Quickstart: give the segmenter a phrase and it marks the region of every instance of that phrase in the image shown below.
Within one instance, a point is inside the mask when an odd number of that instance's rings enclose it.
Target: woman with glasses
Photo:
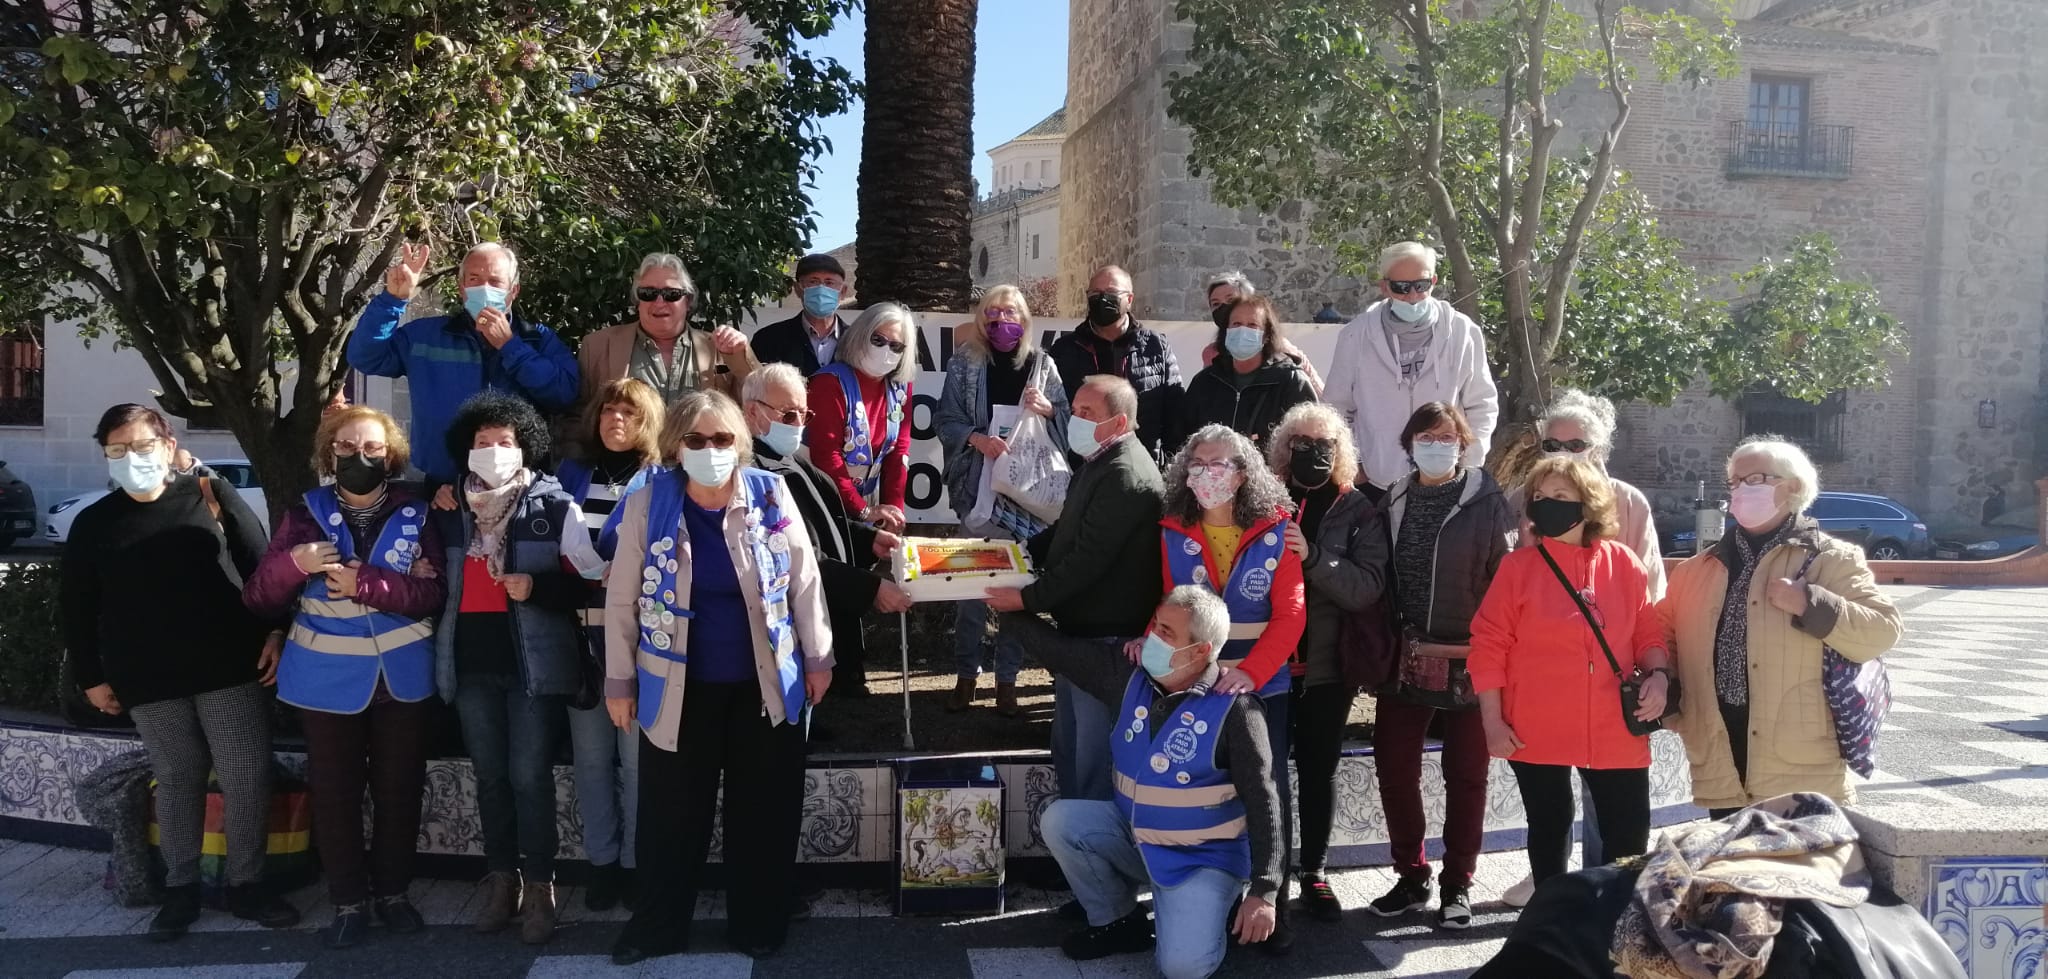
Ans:
[[[1292,527],[1290,495],[1246,436],[1218,423],[1194,431],[1166,471],[1162,544],[1164,589],[1196,584],[1222,596],[1230,612],[1231,636],[1217,659],[1222,671],[1213,690],[1223,694],[1254,694],[1262,700],[1283,827],[1291,826],[1291,790],[1284,759],[1289,758],[1291,669],[1306,623],[1302,557],[1285,542]],[[1285,881],[1276,901],[1279,919],[1268,949],[1283,950],[1291,944]],[[1283,871],[1293,848],[1288,830]],[[1126,652],[1138,652],[1136,642]]]
[[[807,395],[813,414],[807,426],[805,439],[812,461],[836,481],[850,516],[891,532],[900,532],[906,523],[903,512],[911,437],[910,388],[918,367],[914,353],[916,322],[909,310],[897,303],[880,303],[866,309],[847,330],[838,345],[834,360],[810,379]]]
[[[623,504],[619,553],[607,578],[606,704],[616,726],[639,731],[641,824],[665,828],[639,836],[639,907],[613,947],[613,962],[623,965],[686,951],[723,782],[722,858],[727,894],[726,938],[735,949],[757,958],[773,955],[785,943],[794,897],[791,885],[803,805],[804,717],[830,687],[833,666],[831,629],[811,538],[782,478],[752,467],[752,434],[737,404],[720,394],[696,391],[672,407],[660,439],[664,455],[682,464],[659,473]]]
[[[576,355],[581,379],[577,414],[561,428],[565,440],[588,452],[595,448],[580,444],[591,435],[605,384],[631,378],[649,385],[659,404],[667,405],[691,390],[718,390],[736,398],[746,376],[759,365],[744,334],[727,325],[707,331],[688,328],[697,292],[690,271],[677,255],[653,252],[643,257],[635,273],[629,296],[636,314],[634,320],[595,331],[582,339]]]
[[[1026,541],[1045,526],[1032,514],[1002,498],[982,502],[984,466],[1007,452],[1007,438],[1026,411],[1047,420],[1048,435],[1063,451],[1069,411],[1065,389],[1055,364],[1032,342],[1030,309],[1018,288],[1000,284],[986,291],[971,323],[954,331],[955,346],[934,420],[942,450],[948,499],[959,518],[963,534]],[[954,713],[972,706],[990,615],[984,602],[958,602],[955,632],[956,688],[946,707]],[[1019,716],[1016,683],[1024,652],[1015,639],[999,634],[995,643],[997,710],[1005,716]],[[974,516],[982,503],[992,503],[986,520]]]
[[[1663,716],[1671,677],[1661,623],[1648,595],[1645,570],[1633,551],[1612,538],[1618,522],[1615,499],[1605,474],[1589,462],[1555,456],[1538,461],[1530,475],[1526,511],[1535,538],[1503,559],[1471,626],[1470,668],[1489,751],[1512,766],[1528,819],[1528,854],[1535,885],[1566,872],[1574,814],[1574,768],[1592,797],[1608,861],[1638,855],[1646,849],[1650,827],[1649,740],[1629,730],[1621,696],[1624,677],[1640,686],[1634,719],[1648,722]]]
[[[486,866],[485,893],[473,921],[476,932],[496,932],[522,914],[520,937],[529,945],[550,941],[557,918],[553,881],[558,840],[553,756],[568,699],[580,691],[581,627],[577,616],[604,564],[593,549],[579,506],[555,478],[533,468],[550,450],[549,432],[530,402],[511,394],[486,390],[462,405],[446,436],[450,455],[467,460],[454,511],[440,511],[449,592],[437,633],[436,680],[442,696],[455,705],[475,773]]]
[[[325,935],[329,947],[346,948],[365,939],[372,914],[397,935],[417,932],[425,923],[407,897],[418,836],[427,752],[435,717],[433,620],[446,601],[440,536],[424,500],[391,481],[404,472],[411,455],[403,428],[373,407],[349,407],[324,415],[315,436],[314,469],[327,482],[289,508],[242,596],[250,609],[270,620],[291,623],[276,676],[278,698],[299,708],[307,746],[317,842],[335,915]],[[374,809],[368,860],[363,847],[362,800],[367,786]]]
[[[1307,614],[1293,670],[1293,752],[1299,776],[1301,840],[1299,870],[1304,905],[1315,919],[1333,922],[1341,919],[1342,906],[1323,873],[1335,814],[1335,779],[1346,724],[1357,692],[1369,671],[1361,661],[1369,645],[1383,652],[1391,647],[1382,602],[1388,576],[1389,544],[1382,514],[1356,487],[1357,457],[1342,417],[1325,405],[1314,403],[1294,407],[1276,425],[1268,455],[1272,471],[1284,477],[1297,519],[1286,526],[1282,539],[1304,568]]]
[[[587,708],[571,704],[567,713],[585,855],[591,866],[584,897],[586,909],[603,912],[630,898],[637,823],[637,739],[615,727],[601,701],[601,689],[582,689],[577,700],[589,700]],[[659,468],[658,435],[665,415],[655,388],[635,378],[620,378],[602,384],[594,398],[596,411],[578,440],[576,454],[561,464],[557,475],[565,492],[579,504],[592,546],[608,562],[616,545],[617,505],[638,488]],[[585,688],[602,682],[604,592],[600,581],[592,581],[581,615],[585,634]]]
[[[1457,930],[1471,926],[1470,888],[1483,835],[1489,762],[1485,736],[1466,663],[1471,651],[1471,622],[1506,552],[1514,521],[1501,489],[1485,471],[1465,462],[1477,437],[1458,407],[1433,401],[1418,408],[1400,431],[1398,441],[1412,472],[1392,485],[1382,506],[1392,543],[1393,590],[1400,658],[1397,677],[1378,695],[1374,742],[1377,779],[1386,815],[1392,860],[1399,879],[1388,893],[1368,904],[1368,911],[1385,918],[1407,914],[1429,906],[1431,873],[1424,847],[1427,830],[1421,787],[1424,741],[1433,721],[1442,713],[1442,770],[1446,792],[1443,841],[1445,851],[1436,927]]]
[[[1318,400],[1315,388],[1302,368],[1284,354],[1278,312],[1267,297],[1257,296],[1237,300],[1222,308],[1215,343],[1226,353],[1195,375],[1182,399],[1176,434],[1192,432],[1208,424],[1222,424],[1247,436],[1256,446],[1265,447],[1270,431],[1292,407]]]
[[[263,552],[263,525],[225,480],[173,476],[170,463],[178,448],[167,419],[153,407],[122,403],[105,411],[94,432],[117,490],[85,507],[74,523],[61,560],[60,610],[67,653],[78,687],[93,707],[110,716],[128,712],[141,738],[157,782],[156,805],[165,869],[165,900],[148,928],[153,941],[175,940],[197,920],[200,911],[199,870],[209,771],[217,777],[224,797],[229,910],[235,915],[275,929],[298,923],[298,911],[264,888],[262,878],[267,840],[271,765],[270,704],[263,687],[275,673],[279,641],[242,603],[240,582],[256,569]]]
[[[1671,722],[1686,742],[1696,803],[1720,819],[1757,801],[1792,792],[1819,792],[1845,804],[1854,800],[1822,681],[1824,647],[1853,663],[1869,662],[1891,648],[1903,634],[1901,613],[1878,588],[1860,547],[1826,536],[1805,512],[1820,491],[1818,472],[1801,448],[1775,438],[1754,438],[1739,444],[1726,464],[1730,514],[1739,526],[1713,547],[1677,566],[1661,608],[1681,684],[1680,715]]]

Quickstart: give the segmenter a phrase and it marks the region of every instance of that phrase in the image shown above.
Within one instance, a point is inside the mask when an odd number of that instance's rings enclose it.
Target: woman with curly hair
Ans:
[[[467,460],[453,511],[437,511],[446,552],[447,600],[437,635],[436,678],[442,697],[455,705],[473,765],[487,868],[486,895],[473,924],[478,932],[498,931],[523,912],[521,939],[531,945],[549,941],[555,928],[554,859],[558,846],[552,752],[569,698],[579,691],[582,640],[578,615],[604,565],[592,546],[580,508],[554,477],[531,468],[530,460],[545,459],[550,446],[547,426],[530,403],[514,395],[487,390],[464,402],[446,436],[450,457]]]

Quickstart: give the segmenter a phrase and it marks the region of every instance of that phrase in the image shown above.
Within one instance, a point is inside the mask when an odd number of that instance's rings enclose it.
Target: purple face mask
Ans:
[[[986,322],[986,334],[991,346],[996,350],[1007,353],[1016,350],[1025,331],[1020,323],[1004,320],[991,319]]]

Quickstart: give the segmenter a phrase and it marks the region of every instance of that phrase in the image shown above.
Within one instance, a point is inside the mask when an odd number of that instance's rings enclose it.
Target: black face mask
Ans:
[[[1297,449],[1293,451],[1289,465],[1289,472],[1294,484],[1304,488],[1318,488],[1328,481],[1333,471],[1333,448],[1327,445],[1318,445],[1312,448]]]
[[[1088,296],[1088,319],[1091,325],[1098,327],[1106,327],[1117,323],[1123,316],[1120,296],[1112,293],[1105,293]]]
[[[373,492],[387,480],[388,476],[383,459],[368,459],[359,454],[338,457],[336,461],[336,483],[343,489],[355,495],[367,495]]]
[[[1584,520],[1584,505],[1580,502],[1545,498],[1532,500],[1528,506],[1527,511],[1534,531],[1544,538],[1556,538],[1568,533]]]
[[[1219,330],[1226,329],[1229,324],[1231,305],[1225,304],[1212,310],[1212,321]]]

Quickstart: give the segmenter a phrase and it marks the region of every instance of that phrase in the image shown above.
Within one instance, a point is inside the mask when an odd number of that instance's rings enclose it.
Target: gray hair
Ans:
[[[1080,390],[1095,388],[1102,391],[1107,409],[1113,414],[1122,416],[1129,420],[1132,430],[1136,429],[1138,408],[1138,396],[1135,388],[1126,379],[1110,374],[1089,375],[1076,391],[1077,397]]]
[[[643,277],[650,271],[658,269],[673,272],[681,279],[681,287],[693,301],[697,294],[693,278],[682,259],[673,253],[656,252],[645,255],[639,264],[629,287],[629,299],[638,299],[634,292]]]
[[[1209,647],[1208,661],[1214,663],[1229,635],[1230,626],[1228,609],[1223,600],[1207,588],[1196,585],[1180,585],[1168,592],[1161,601],[1161,607],[1177,607],[1185,609],[1189,614],[1188,639],[1193,643],[1206,643]]]
[[[1604,465],[1612,449],[1617,417],[1615,407],[1609,399],[1574,389],[1565,389],[1559,393],[1538,420],[1538,438],[1549,438],[1548,427],[1552,422],[1561,420],[1575,422],[1584,430],[1585,438],[1593,444],[1588,454],[1591,460]]]
[[[1219,286],[1230,286],[1237,294],[1239,299],[1248,298],[1257,295],[1257,289],[1243,272],[1235,270],[1218,273],[1210,281],[1205,290],[1205,297]]]
[[[463,264],[467,263],[468,259],[477,255],[494,253],[503,255],[508,265],[508,285],[517,285],[519,281],[519,264],[517,256],[508,246],[496,241],[485,241],[472,246],[465,254]]]
[[[1438,255],[1434,250],[1421,242],[1411,241],[1404,241],[1388,246],[1380,253],[1376,267],[1380,277],[1385,278],[1392,267],[1406,260],[1415,260],[1421,262],[1429,275],[1434,276],[1436,272]]]
[[[742,408],[747,403],[767,400],[764,396],[771,387],[786,386],[802,393],[806,388],[806,382],[801,372],[791,364],[780,362],[772,362],[756,368],[748,374],[742,385],[741,392]]]
[[[903,305],[892,302],[882,302],[866,308],[854,322],[846,328],[837,348],[835,360],[853,365],[852,356],[869,348],[871,338],[880,327],[891,322],[902,324],[906,348],[895,369],[886,380],[901,384],[908,384],[913,380],[918,370],[919,329],[913,314]]]
[[[1728,478],[1733,479],[1737,460],[1749,457],[1768,459],[1768,471],[1795,485],[1790,494],[1791,513],[1803,513],[1814,501],[1820,491],[1819,474],[1805,451],[1795,444],[1776,436],[1764,435],[1744,439],[1730,455],[1726,468]]]
[[[1233,503],[1233,523],[1246,530],[1279,512],[1291,509],[1292,501],[1283,483],[1272,473],[1264,458],[1244,435],[1224,425],[1212,423],[1196,431],[1176,454],[1164,477],[1165,488],[1164,513],[1192,524],[1200,522],[1203,510],[1188,485],[1188,468],[1195,449],[1218,442],[1228,447],[1230,460],[1245,477]]]

